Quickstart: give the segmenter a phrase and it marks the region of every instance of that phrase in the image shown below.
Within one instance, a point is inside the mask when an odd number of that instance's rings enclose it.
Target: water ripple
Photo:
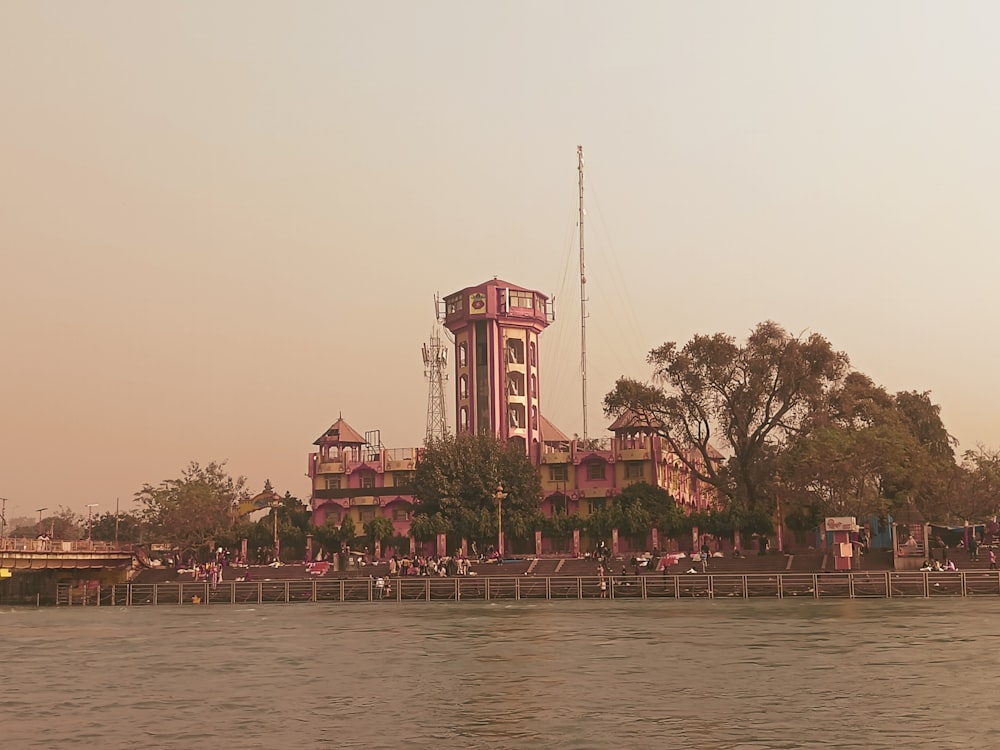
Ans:
[[[4,635],[0,717],[5,747],[32,748],[186,748],[205,745],[247,748],[393,748],[405,745],[468,749],[635,747],[652,743],[732,750],[771,750],[799,748],[961,748],[998,741],[991,690],[1000,665],[994,621],[1000,614],[1000,600],[976,600],[974,606],[966,600],[585,602],[524,603],[271,605],[252,608],[88,608],[0,611]]]

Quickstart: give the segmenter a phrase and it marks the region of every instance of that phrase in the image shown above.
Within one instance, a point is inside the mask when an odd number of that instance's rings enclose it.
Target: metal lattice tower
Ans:
[[[422,348],[424,367],[424,375],[429,384],[425,441],[429,442],[443,439],[448,433],[446,405],[444,390],[444,382],[447,378],[447,349],[442,343],[439,323],[432,331],[429,343],[424,344]]]

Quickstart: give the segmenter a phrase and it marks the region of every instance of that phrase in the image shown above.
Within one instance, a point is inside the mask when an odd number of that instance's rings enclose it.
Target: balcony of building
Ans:
[[[628,461],[637,461],[648,460],[652,457],[651,444],[651,439],[649,436],[639,435],[638,436],[620,437],[614,439],[616,450],[616,456],[617,460]]]
[[[415,448],[401,448],[397,449],[385,449],[383,453],[386,471],[410,471],[415,470],[417,461],[419,456],[419,450]]]

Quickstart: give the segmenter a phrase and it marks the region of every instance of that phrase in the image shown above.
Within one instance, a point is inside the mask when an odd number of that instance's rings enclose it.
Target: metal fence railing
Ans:
[[[83,540],[66,540],[32,539],[16,537],[7,537],[0,539],[0,551],[7,552],[42,552],[46,553],[61,552],[73,553],[78,552],[130,552],[134,546],[130,544]]]
[[[600,577],[483,576],[479,577],[415,577],[383,579],[355,578],[267,581],[209,583],[192,581],[149,584],[116,584],[104,587],[59,585],[56,603],[60,605],[143,606],[198,604],[252,604],[309,602],[450,601],[626,599],[745,598],[845,598],[950,597],[1000,595],[1000,571],[916,572],[878,572],[742,574],[699,574],[627,576],[607,576],[603,590]]]

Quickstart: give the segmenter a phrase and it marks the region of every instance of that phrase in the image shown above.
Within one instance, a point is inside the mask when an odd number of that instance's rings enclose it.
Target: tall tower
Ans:
[[[546,295],[496,279],[445,297],[445,326],[455,336],[455,358],[457,433],[492,434],[508,441],[520,443],[527,455],[535,457],[540,439],[539,422],[539,374],[538,335],[553,319],[552,308]]]
[[[425,439],[428,443],[434,440],[442,440],[448,433],[446,406],[444,392],[444,382],[447,378],[446,370],[447,364],[447,348],[441,344],[440,327],[437,323],[432,331],[429,343],[424,344],[422,348],[424,367],[424,375],[429,384]]]

